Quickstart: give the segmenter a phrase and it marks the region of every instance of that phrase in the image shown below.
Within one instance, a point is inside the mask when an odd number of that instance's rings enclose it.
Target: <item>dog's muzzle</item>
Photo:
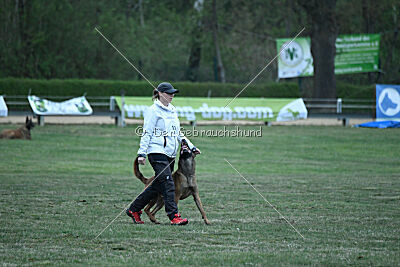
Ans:
[[[190,149],[187,145],[182,145],[181,148],[181,154],[186,153],[192,153],[192,151]]]

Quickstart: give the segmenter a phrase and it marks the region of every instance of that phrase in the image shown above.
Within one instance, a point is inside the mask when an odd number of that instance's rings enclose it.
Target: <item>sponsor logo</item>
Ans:
[[[382,113],[387,116],[393,116],[400,112],[400,95],[398,91],[393,88],[386,88],[380,93],[378,101],[379,105],[379,108]]]
[[[288,45],[286,45],[290,42],[283,43],[282,47],[285,47],[280,56],[282,63],[288,66],[292,67],[296,66],[301,63],[304,57],[304,53],[302,48],[299,43],[298,43],[294,41],[293,42]]]

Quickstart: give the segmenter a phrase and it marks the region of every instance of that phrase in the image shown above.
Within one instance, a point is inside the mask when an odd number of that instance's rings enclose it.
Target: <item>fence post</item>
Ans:
[[[39,114],[37,118],[38,122],[39,127],[40,126],[44,126],[45,124],[44,120],[44,116],[40,115]]]
[[[339,98],[337,100],[337,114],[341,114],[342,112],[342,100],[343,99]]]
[[[110,111],[114,111],[115,109],[115,97],[114,96],[110,96]]]

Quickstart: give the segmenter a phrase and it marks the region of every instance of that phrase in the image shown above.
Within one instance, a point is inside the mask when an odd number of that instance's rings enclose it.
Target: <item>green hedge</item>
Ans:
[[[123,89],[126,95],[133,96],[151,96],[152,92],[152,88],[146,81],[121,81],[99,80],[81,80],[77,79],[57,80],[59,79],[48,80],[22,79],[10,78],[0,79],[0,94],[13,95],[28,95],[31,88],[31,94],[39,96],[82,96],[85,92],[87,96],[103,96],[120,95]],[[241,84],[201,83],[180,82],[173,82],[174,87],[180,89],[180,95],[185,96],[204,97],[208,95],[210,89],[212,97],[233,97],[245,86]],[[267,84],[261,84],[250,86],[243,91],[241,96],[246,97],[300,97],[297,83],[269,83]],[[160,82],[152,82],[156,85]]]
[[[15,78],[4,78],[0,80],[0,94],[11,95],[28,95],[31,88],[31,94],[39,96],[82,96],[85,92],[88,97],[97,96],[103,96],[120,95],[123,89],[128,96],[151,96],[152,92],[152,87],[145,81],[115,81],[107,80],[71,79],[61,80],[57,79],[49,80],[21,79]],[[182,96],[201,97],[206,97],[211,90],[211,97],[233,97],[244,88],[244,84],[233,84],[229,83],[225,84],[208,82],[204,83],[180,82],[173,82],[173,85],[182,91],[178,94]],[[269,83],[257,84],[248,87],[239,95],[243,97],[301,97],[297,83],[290,82]],[[373,85],[367,86],[358,86],[342,83],[338,83],[337,88],[338,96],[344,98],[366,98],[373,99],[375,95],[375,90]],[[155,86],[159,82],[153,82]]]
[[[376,95],[376,91],[375,84],[369,85],[355,85],[341,82],[337,82],[337,93],[338,97],[344,98],[363,99],[372,99],[374,100]]]

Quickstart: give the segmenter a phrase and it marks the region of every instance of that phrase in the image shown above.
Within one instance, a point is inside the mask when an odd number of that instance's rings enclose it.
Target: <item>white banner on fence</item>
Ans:
[[[4,96],[0,96],[0,118],[1,116],[5,117],[8,116],[8,109],[3,97]]]
[[[90,105],[84,96],[71,99],[66,101],[60,102],[56,102],[50,101],[46,99],[42,99],[36,96],[32,95],[28,96],[28,100],[32,109],[35,114],[40,115],[91,115],[93,111]]]

